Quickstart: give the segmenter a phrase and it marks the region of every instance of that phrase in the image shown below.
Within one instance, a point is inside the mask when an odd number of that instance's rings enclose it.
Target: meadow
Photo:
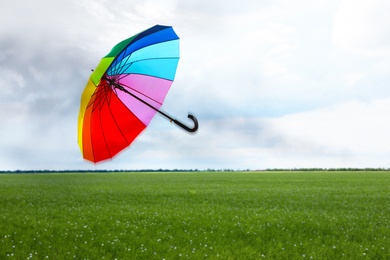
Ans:
[[[244,172],[138,173],[0,174],[0,259],[263,259],[390,259],[390,172],[373,171],[341,172],[292,172]]]

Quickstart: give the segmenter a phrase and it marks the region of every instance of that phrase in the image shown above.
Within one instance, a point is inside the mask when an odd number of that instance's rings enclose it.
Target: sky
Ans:
[[[390,168],[390,3],[386,0],[244,0],[240,1],[172,0],[56,0],[0,1],[0,170],[196,169],[227,169],[312,168],[371,167]],[[158,115],[132,145],[111,160],[96,164],[83,160],[77,141],[77,124],[81,94],[92,70],[116,43],[157,24],[172,26],[180,38],[180,59],[175,81],[161,109],[190,125],[187,114],[192,112],[199,120],[199,130],[194,134],[188,134]]]

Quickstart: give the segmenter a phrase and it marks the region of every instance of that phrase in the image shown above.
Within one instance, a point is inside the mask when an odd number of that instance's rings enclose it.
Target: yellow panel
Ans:
[[[82,138],[83,134],[83,126],[84,116],[88,106],[90,100],[96,89],[96,85],[93,83],[91,79],[89,79],[85,88],[82,94],[81,99],[79,115],[78,122],[78,142],[82,155],[83,153],[83,142]]]

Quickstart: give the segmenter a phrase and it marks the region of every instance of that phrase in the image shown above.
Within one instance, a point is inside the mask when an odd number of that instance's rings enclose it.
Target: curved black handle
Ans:
[[[175,119],[173,119],[173,122],[177,125],[189,132],[196,132],[198,128],[198,121],[195,116],[194,116],[190,114],[189,113],[188,118],[192,120],[194,124],[195,125],[191,128],[185,125],[179,121],[178,121]]]

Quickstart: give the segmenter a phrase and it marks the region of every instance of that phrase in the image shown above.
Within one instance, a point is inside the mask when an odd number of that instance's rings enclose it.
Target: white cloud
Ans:
[[[333,167],[333,165],[344,165],[341,167],[351,167],[354,165],[360,167],[389,167],[388,162],[384,157],[372,158],[371,156],[383,155],[385,154],[390,156],[390,136],[387,130],[390,126],[390,122],[387,117],[390,113],[390,99],[379,99],[368,103],[358,102],[349,102],[328,108],[284,116],[280,118],[270,119],[270,124],[275,131],[284,137],[285,143],[276,149],[286,157],[295,158],[303,157],[306,164],[315,167],[317,165],[321,167],[328,160],[327,167]],[[291,162],[291,167],[303,167],[304,165],[300,159],[295,163]]]
[[[24,88],[26,84],[26,81],[24,76],[20,73],[16,71],[6,68],[2,67],[4,68],[0,68],[0,88],[2,92],[8,93],[12,93],[14,88]]]
[[[120,162],[134,156],[134,164],[140,158],[149,158],[149,164],[152,169],[154,165],[163,165],[167,168],[178,167],[184,167],[204,169],[211,168],[229,168],[248,169],[318,167],[332,168],[337,167],[390,167],[388,160],[390,153],[390,136],[388,132],[390,125],[388,118],[390,111],[390,99],[379,99],[368,103],[360,102],[349,102],[322,109],[288,115],[275,118],[237,118],[201,121],[200,129],[198,133],[193,136],[179,130],[175,127],[166,127],[164,132],[160,130],[164,120],[157,119],[150,129],[140,137],[136,144],[129,150],[116,158]]]
[[[376,100],[368,103],[356,102],[350,102],[340,105],[304,113],[290,115],[273,120],[274,127],[283,130],[283,135],[292,140],[301,140],[310,143],[316,144],[337,151],[345,151],[349,150],[352,154],[357,153],[390,152],[390,137],[387,133],[387,130],[390,125],[390,120],[387,120],[390,113],[390,99]]]
[[[357,84],[360,81],[366,76],[366,74],[361,72],[354,72],[346,74],[346,82],[348,86],[353,86]]]
[[[135,10],[141,17],[152,20],[157,21],[166,20],[168,16],[169,17],[176,16],[175,13],[176,7],[177,5],[176,0],[172,0],[158,1],[148,0],[150,1],[142,1],[135,4]]]
[[[334,28],[332,36],[332,39],[335,44],[341,48],[366,55],[390,55],[390,48],[388,43],[390,39],[390,23],[388,16],[390,9],[390,2],[385,0],[343,0],[334,18]]]

